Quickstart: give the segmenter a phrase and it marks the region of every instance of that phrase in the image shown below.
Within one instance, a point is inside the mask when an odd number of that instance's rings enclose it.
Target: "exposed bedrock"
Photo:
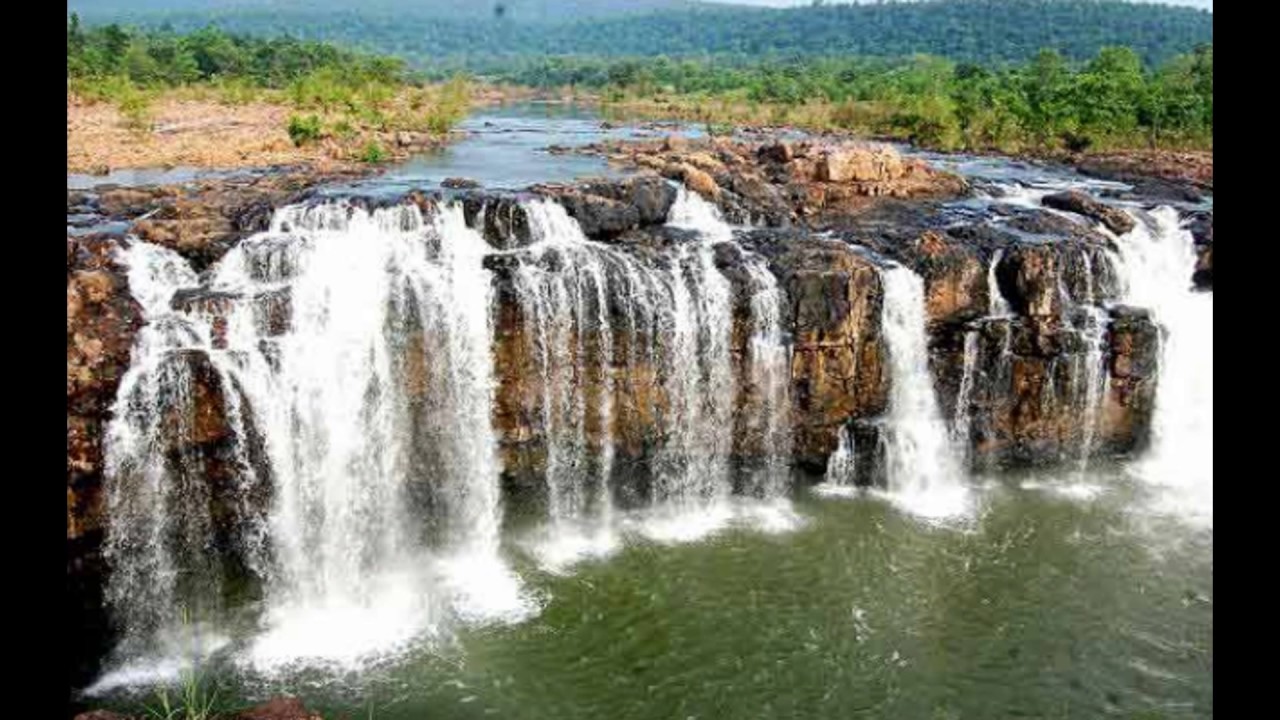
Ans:
[[[117,253],[122,241],[118,236],[96,235],[68,238],[67,277],[67,521],[68,605],[75,623],[69,657],[71,681],[88,680],[96,670],[93,659],[101,654],[109,635],[102,597],[104,501],[102,492],[103,434],[117,389],[130,363],[132,344],[142,322],[140,308],[130,295],[126,270],[119,263]]]
[[[931,371],[942,412],[968,435],[959,439],[972,464],[985,467],[1065,462],[1132,451],[1146,441],[1155,388],[1158,329],[1143,311],[1113,305],[1120,296],[1112,240],[1084,223],[1041,209],[987,209],[965,215],[927,197],[961,189],[951,178],[883,151],[773,143],[754,146],[716,143],[703,150],[685,145],[636,155],[637,159],[679,155],[689,166],[718,177],[716,203],[731,215],[771,219],[782,227],[755,227],[712,246],[712,263],[728,287],[728,355],[734,370],[733,459],[745,463],[759,458],[768,444],[755,422],[765,392],[746,370],[760,267],[773,278],[782,300],[778,322],[790,354],[786,372],[790,458],[794,465],[820,473],[846,425],[872,439],[885,416],[891,382],[882,328],[882,269],[892,262],[908,265],[924,280]],[[484,261],[494,280],[494,420],[507,487],[536,488],[544,474],[557,415],[546,410],[551,397],[578,413],[583,457],[594,457],[610,446],[613,481],[642,483],[653,456],[672,432],[672,326],[653,306],[670,301],[667,280],[695,242],[694,233],[664,224],[677,195],[673,183],[654,174],[620,180],[537,186],[520,195],[476,190],[408,194],[402,198],[348,199],[363,208],[410,201],[429,216],[448,198],[460,200],[466,221],[497,251]],[[68,241],[68,539],[96,532],[100,519],[103,426],[142,317],[110,252],[119,239],[87,236]],[[184,450],[212,458],[209,473],[227,453],[223,374],[199,371],[208,360],[191,357],[197,413],[182,439]],[[590,267],[563,248],[537,248],[529,201],[552,199],[596,242]],[[578,291],[573,321],[551,328],[529,303],[530,268],[543,279],[573,275]],[[212,318],[213,346],[217,350],[233,295],[196,286],[174,295],[172,310]],[[399,369],[411,403],[429,384],[433,339],[418,331],[405,338],[406,361]],[[288,289],[253,298],[271,337],[288,331],[291,311]],[[781,180],[825,194],[815,206],[797,205]],[[1211,249],[1211,214],[1192,225]],[[143,201],[120,196],[107,200],[135,212]],[[858,201],[831,203],[831,192],[853,192]],[[269,218],[261,213],[244,227],[264,228]],[[194,265],[207,262],[206,253],[187,254]]]

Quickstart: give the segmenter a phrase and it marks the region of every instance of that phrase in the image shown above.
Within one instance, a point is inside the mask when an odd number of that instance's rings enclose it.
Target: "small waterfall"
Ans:
[[[211,551],[216,543],[237,554],[251,571],[260,571],[266,562],[262,527],[255,525],[251,502],[262,490],[262,478],[249,459],[247,443],[249,436],[234,356],[215,348],[210,324],[171,309],[174,294],[197,283],[197,277],[182,257],[160,246],[134,241],[124,253],[131,291],[141,306],[146,323],[136,339],[131,367],[122,379],[105,437],[105,469],[108,525],[104,553],[112,569],[106,591],[107,600],[124,631],[123,652],[139,652],[180,624],[180,604],[195,622],[216,621],[227,573]],[[201,415],[210,392],[221,392],[227,432],[227,450],[207,457],[197,445],[219,442],[219,431]],[[220,479],[229,472],[231,486],[219,491],[219,501],[243,523],[222,537],[216,531],[214,489],[201,480],[215,473]]]
[[[850,488],[854,485],[855,477],[855,446],[847,425],[841,425],[838,435],[837,448],[829,457],[824,477],[824,484],[838,488]]]
[[[929,369],[923,285],[921,278],[908,268],[896,264],[883,270],[881,276],[884,292],[882,327],[887,346],[892,379],[888,415],[886,457],[889,492],[915,512],[928,516],[950,515],[964,510],[966,495],[945,423],[938,406]]]
[[[1151,212],[1149,221],[1140,217],[1135,229],[1117,239],[1127,303],[1149,308],[1165,332],[1160,346],[1159,381],[1152,425],[1151,445],[1146,459],[1134,466],[1138,474],[1149,483],[1169,490],[1163,499],[1175,513],[1212,528],[1213,500],[1213,293],[1193,291],[1191,280],[1196,260],[1192,234],[1181,226],[1176,209],[1161,207]]]
[[[614,457],[613,412],[614,395],[613,364],[615,330],[610,313],[610,298],[621,291],[610,286],[610,268],[615,276],[637,278],[643,274],[648,282],[630,287],[629,302],[641,305],[628,314],[631,321],[653,315],[654,292],[659,286],[632,259],[605,246],[589,242],[578,225],[559,204],[544,199],[524,204],[534,243],[516,254],[520,261],[515,277],[517,299],[533,330],[527,336],[540,373],[542,422],[547,441],[546,478],[550,526],[533,548],[549,568],[560,569],[583,557],[605,555],[616,547],[612,526],[613,504],[608,486]],[[592,455],[588,428],[594,423],[600,435],[599,451]],[[637,344],[633,327],[627,344],[633,353]]]
[[[1105,312],[1101,309],[1091,304],[1085,307],[1086,314],[1085,327],[1080,330],[1085,343],[1085,349],[1079,360],[1084,364],[1084,373],[1077,372],[1075,377],[1084,379],[1079,403],[1083,409],[1082,432],[1079,466],[1082,473],[1087,470],[1094,443],[1102,403],[1107,394],[1110,378],[1107,369],[1107,351],[1105,345],[1106,323]]]
[[[1013,314],[1010,306],[1000,290],[997,278],[997,268],[1004,255],[1004,250],[1000,248],[995,250],[989,265],[987,276],[988,296],[989,300],[988,307],[988,316],[995,318],[1008,317]]]
[[[961,458],[967,458],[971,443],[972,413],[972,397],[975,384],[979,351],[979,338],[977,330],[967,330],[964,336],[962,375],[955,403],[952,426],[952,442],[956,447]]]
[[[779,497],[785,490],[791,454],[790,409],[790,352],[785,340],[781,314],[783,295],[776,279],[758,256],[748,255],[744,261],[752,284],[751,307],[751,334],[748,340],[749,359],[748,382],[759,395],[757,409],[748,419],[747,426],[751,434],[761,438],[764,466],[755,473],[752,491],[759,496],[767,498]]]
[[[669,520],[649,525],[650,534],[661,539],[691,539],[710,531],[727,519],[723,503],[731,491],[729,458],[732,442],[732,413],[736,391],[730,353],[732,318],[731,287],[714,263],[713,243],[731,240],[731,232],[706,204],[682,188],[667,217],[670,225],[696,231],[700,237],[695,243],[678,245],[672,258],[671,297],[671,323],[668,330],[669,345],[660,365],[670,415],[662,420],[668,437],[655,460],[653,499]]]

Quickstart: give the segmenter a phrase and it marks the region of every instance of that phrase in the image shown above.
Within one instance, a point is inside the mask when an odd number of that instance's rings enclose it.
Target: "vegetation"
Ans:
[[[295,145],[300,147],[318,140],[321,136],[321,123],[319,117],[315,115],[310,115],[306,117],[300,117],[295,115],[290,117],[287,129],[288,134]]]
[[[625,60],[554,58],[526,62],[494,76],[509,83],[547,88],[568,86],[593,90],[617,110],[635,109],[714,123],[787,123],[818,128],[837,128],[897,137],[940,149],[1079,149],[1123,146],[1211,147],[1213,124],[1213,46],[1203,46],[1153,69],[1145,69],[1137,53],[1127,48],[1105,48],[1086,63],[1072,63],[1049,49],[1022,65],[994,68],[924,56],[901,60],[858,58],[815,59],[745,65],[663,58]]]
[[[379,134],[410,131],[442,136],[464,117],[470,105],[471,85],[461,74],[438,86],[423,84],[422,78],[407,71],[402,60],[350,51],[327,43],[285,37],[270,39],[233,35],[212,27],[181,35],[170,30],[143,31],[112,24],[86,30],[74,12],[67,20],[68,93],[88,102],[108,102],[116,105],[126,126],[142,135],[151,130],[152,111],[158,98],[213,101],[232,106],[258,102],[289,105],[296,110],[284,127],[295,146],[304,147],[330,136],[342,141],[350,159],[368,159],[370,144],[377,147],[378,162],[388,155],[376,141]]]
[[[199,669],[194,628],[189,610],[183,609],[181,617],[184,630],[187,634],[191,650],[190,664],[181,673],[180,686],[175,696],[171,696],[170,689],[162,686],[156,693],[156,703],[145,707],[146,717],[156,720],[212,720],[217,717],[216,709],[218,694],[217,689],[208,686]]]
[[[249,0],[213,9],[206,3],[120,0],[110,3],[71,0],[69,9],[81,8],[94,19],[193,31],[214,23],[226,30],[262,36],[299,35],[396,54],[418,67],[477,70],[494,62],[548,55],[653,56],[730,59],[854,56],[900,57],[923,53],[987,65],[1030,61],[1041,48],[1055,48],[1068,60],[1083,61],[1107,46],[1131,46],[1147,66],[1156,66],[1199,44],[1212,42],[1212,14],[1207,11],[1117,0],[935,0],[928,2],[840,3],[783,9],[770,9],[683,3],[672,0],[557,0],[474,2],[451,0],[397,3],[392,0],[329,0],[298,5]]]

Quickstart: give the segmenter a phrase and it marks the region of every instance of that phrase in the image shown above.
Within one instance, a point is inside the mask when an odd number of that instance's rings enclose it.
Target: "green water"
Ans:
[[[699,542],[673,546],[634,541],[609,559],[581,564],[568,576],[549,575],[517,559],[519,572],[545,603],[538,615],[518,625],[465,629],[455,639],[358,673],[338,676],[309,672],[267,680],[221,677],[223,699],[246,702],[282,691],[297,695],[329,717],[396,719],[451,718],[994,718],[1206,718],[1212,716],[1212,531],[1148,513],[1146,491],[1114,477],[1098,497],[1070,497],[1045,489],[1025,490],[1013,479],[989,484],[980,494],[980,509],[967,521],[940,526],[918,522],[882,499],[798,497],[795,507],[808,523],[787,534],[733,529]]]

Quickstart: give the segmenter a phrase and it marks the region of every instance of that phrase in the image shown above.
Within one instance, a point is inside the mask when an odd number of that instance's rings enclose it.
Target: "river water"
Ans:
[[[385,632],[397,636],[394,649],[291,659],[287,651],[257,663],[278,607],[254,596],[239,598],[231,623],[215,628],[192,624],[161,653],[116,662],[90,692],[98,703],[135,710],[195,659],[200,673],[232,707],[283,693],[296,694],[327,716],[388,719],[457,718],[1203,718],[1212,716],[1212,422],[1205,441],[1211,464],[1194,477],[1158,458],[964,479],[962,512],[916,513],[893,494],[814,493],[805,482],[783,483],[787,522],[726,522],[686,537],[655,534],[620,517],[607,553],[588,554],[570,567],[549,566],[525,540],[541,528],[537,510],[507,504],[501,537],[485,536],[485,557],[500,556],[520,595],[521,612],[484,614],[465,622],[423,621],[421,628],[387,627],[387,616],[344,615],[341,626],[314,624],[283,640],[285,650]],[[584,110],[547,118],[547,111],[519,108],[482,112],[465,123],[472,136],[440,154],[414,159],[352,189],[388,193],[464,175],[494,189],[610,172],[598,158],[546,154],[545,146],[666,131],[606,127]],[[380,283],[383,266],[421,280],[424,324],[439,314],[456,328],[480,321],[446,319],[474,305],[458,301],[466,278],[434,274],[444,261],[415,258],[370,228],[364,243],[391,243],[366,280]],[[1158,411],[1156,453],[1187,453],[1186,442],[1204,429],[1183,417],[1212,410],[1211,381],[1196,375],[1203,362],[1172,363],[1181,388]],[[1054,169],[950,158],[959,171],[1024,189],[1001,201],[1019,203],[1055,188],[1089,183]],[[1190,352],[1186,336],[1206,329],[1211,359],[1212,304],[1193,319],[1172,323],[1184,341],[1165,346]],[[1165,267],[1149,245],[1136,245],[1126,258],[1134,273]],[[307,397],[323,398],[342,393],[341,374],[315,379]],[[1141,282],[1128,290],[1132,299],[1159,302],[1168,289]],[[385,521],[367,513],[361,533],[380,543]],[[316,298],[362,286],[354,280],[317,287]],[[316,528],[317,552],[331,546],[332,519]],[[551,308],[549,290],[530,283],[529,297]],[[1205,307],[1202,300],[1172,299],[1173,311]],[[315,315],[331,335],[342,317]],[[477,367],[465,342],[458,355],[465,368]],[[377,578],[353,594],[380,593]],[[914,347],[919,338],[905,334],[896,347]],[[1152,229],[1140,241],[1170,242]],[[471,598],[478,607],[497,602],[496,596]],[[310,454],[335,453],[330,442]],[[349,332],[366,332],[359,317]],[[924,362],[903,354],[903,366]]]

